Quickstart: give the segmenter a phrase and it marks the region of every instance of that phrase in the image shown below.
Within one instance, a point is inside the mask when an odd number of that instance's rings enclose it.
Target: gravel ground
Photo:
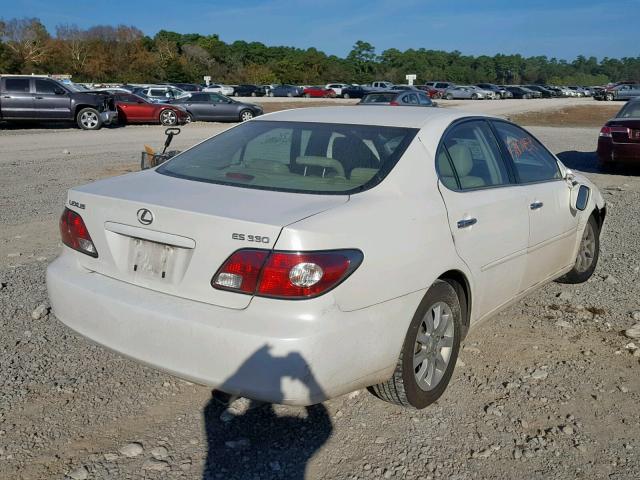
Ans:
[[[390,478],[455,479],[548,479],[583,478],[638,479],[640,470],[640,353],[621,332],[640,322],[640,181],[635,171],[610,176],[598,172],[593,154],[598,128],[534,128],[530,129],[572,168],[584,171],[601,187],[609,205],[599,267],[590,282],[575,286],[551,284],[469,333],[450,387],[438,403],[422,411],[405,410],[383,403],[362,390],[307,409],[269,405],[249,410],[228,421],[222,404],[211,397],[210,391],[120,357],[76,336],[49,314],[43,275],[47,263],[59,250],[57,223],[67,187],[135,168],[141,145],[161,143],[161,127],[129,127],[90,133],[71,129],[0,130],[0,332],[0,479],[153,479],[272,479],[309,478],[338,479]],[[227,126],[218,124],[193,124],[176,137],[176,148],[183,148]],[[474,109],[507,102],[473,102]]]

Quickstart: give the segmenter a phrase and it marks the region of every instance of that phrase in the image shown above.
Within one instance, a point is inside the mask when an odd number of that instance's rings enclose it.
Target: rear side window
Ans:
[[[413,105],[417,105],[419,104],[417,95],[412,93],[413,94],[408,94],[404,95],[402,99],[403,103]]]
[[[386,103],[393,101],[396,97],[396,93],[380,93],[378,94],[372,94],[366,95],[362,101],[363,104]]]
[[[432,102],[428,96],[424,94],[420,93],[421,94],[418,94],[420,105],[432,105]]]
[[[618,113],[617,118],[640,118],[640,102],[630,102],[625,105],[622,110]]]
[[[468,121],[455,126],[447,133],[436,157],[436,164],[442,183],[449,188],[465,190],[510,184],[508,171],[500,152],[497,142],[488,124],[484,121]]]
[[[393,127],[303,122],[251,121],[228,130],[180,154],[157,169],[159,173],[186,179],[249,188],[320,194],[348,194],[360,192],[376,185],[391,171],[417,133],[416,129]]]
[[[5,81],[5,89],[7,92],[18,93],[30,93],[30,80],[23,78],[18,78],[14,79],[8,78]]]
[[[546,150],[546,148],[526,131],[512,124],[504,122],[493,122],[499,137],[513,160],[518,178],[520,183],[529,183],[554,180],[561,178],[560,170],[555,157]]]

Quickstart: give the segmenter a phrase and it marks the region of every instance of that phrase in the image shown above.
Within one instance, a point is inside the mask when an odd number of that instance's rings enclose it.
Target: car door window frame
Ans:
[[[488,123],[494,134],[505,161],[509,166],[515,179],[515,182],[519,185],[529,185],[560,181],[564,181],[561,168],[556,157],[543,143],[527,130],[513,123],[504,120],[496,119],[490,119]],[[523,181],[519,175],[516,163],[508,147],[502,139],[496,127],[499,122],[514,127],[529,136],[535,142],[553,159],[559,176],[556,178],[532,181]]]
[[[517,185],[517,180],[512,162],[510,158],[507,159],[504,154],[501,143],[496,136],[496,132],[490,122],[485,117],[468,117],[454,121],[449,125],[442,135],[436,150],[435,161],[436,173],[441,184],[448,189],[460,193],[482,190],[510,187]],[[462,188],[459,176],[445,143],[448,134],[454,129],[466,123],[471,122],[482,122],[486,125],[492,136],[499,154],[498,161],[502,161],[507,173],[508,183],[468,188]],[[437,161],[440,151],[444,153],[456,180],[456,189],[454,190],[443,181],[438,166]]]

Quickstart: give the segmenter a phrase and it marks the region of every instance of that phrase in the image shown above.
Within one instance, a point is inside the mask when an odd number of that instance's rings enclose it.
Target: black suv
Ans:
[[[115,121],[117,117],[117,112],[113,96],[107,92],[95,92],[74,88],[73,84],[64,84],[49,77],[37,76],[2,75],[0,79],[0,120],[9,121],[24,121],[29,120],[48,121],[75,121],[80,128],[87,130],[96,130]]]

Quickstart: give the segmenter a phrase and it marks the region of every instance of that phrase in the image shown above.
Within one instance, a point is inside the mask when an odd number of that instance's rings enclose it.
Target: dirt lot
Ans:
[[[640,471],[640,354],[621,333],[640,319],[640,280],[640,171],[608,176],[598,171],[593,153],[600,124],[577,128],[544,125],[530,129],[571,167],[584,171],[602,188],[610,210],[602,240],[602,255],[595,276],[583,286],[551,284],[469,333],[450,387],[438,403],[422,411],[405,410],[388,405],[361,391],[307,409],[267,405],[226,422],[219,420],[224,408],[211,398],[210,391],[123,358],[79,338],[49,314],[43,275],[47,264],[59,251],[57,224],[67,187],[136,168],[139,150],[145,142],[156,146],[161,143],[161,127],[130,127],[89,133],[67,128],[0,131],[0,445],[0,478],[5,479],[112,479],[356,479],[373,478],[440,479],[637,479]],[[175,145],[181,149],[229,126],[197,123],[184,128]],[[500,108],[507,116],[518,112],[517,102],[467,102],[465,109]],[[520,104],[520,111],[532,108],[532,102]],[[569,124],[580,123],[581,113]]]
[[[578,105],[557,109],[509,115],[510,120],[522,125],[533,126],[566,127],[600,127],[616,114],[623,106],[619,103],[606,104],[596,107],[592,105]]]

